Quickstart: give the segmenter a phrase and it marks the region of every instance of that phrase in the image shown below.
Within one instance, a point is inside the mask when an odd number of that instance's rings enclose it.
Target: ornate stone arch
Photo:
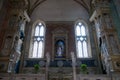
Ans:
[[[87,44],[88,44],[87,49],[88,49],[88,55],[89,55],[89,58],[92,57],[92,54],[91,53],[90,35],[89,35],[89,28],[87,22],[84,20],[83,19],[78,19],[75,21],[75,24],[74,24],[74,31],[76,27],[76,24],[80,22],[82,23],[82,25],[84,25],[85,28],[85,31],[86,31],[86,36],[87,36]],[[77,51],[77,48],[76,48],[76,51]],[[76,42],[77,43],[77,41]],[[75,36],[76,36],[76,35]],[[76,38],[76,37],[75,37]]]
[[[44,30],[45,28],[44,32],[45,34],[46,32],[46,26],[44,21],[39,19],[40,20],[36,20],[33,24],[31,30],[31,37],[30,44],[29,55],[29,59],[32,54],[32,47],[33,43],[32,45],[33,41],[33,38],[35,31],[36,24],[37,26],[39,23],[43,23],[41,24],[45,27]],[[44,45],[43,45],[45,48],[45,38],[44,39]],[[44,55],[44,48],[43,50],[43,57]],[[44,33],[44,38],[45,36],[45,35]]]
[[[52,59],[63,59],[67,58],[68,54],[68,33],[67,35],[68,31],[66,29],[62,28],[56,28],[52,33]],[[57,56],[57,45],[56,47],[58,41],[59,42],[60,41],[63,42],[64,48],[64,50],[61,56]]]

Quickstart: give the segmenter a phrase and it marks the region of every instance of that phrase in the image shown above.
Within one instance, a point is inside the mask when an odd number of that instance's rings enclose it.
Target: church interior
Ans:
[[[0,80],[120,80],[120,0],[0,0]]]

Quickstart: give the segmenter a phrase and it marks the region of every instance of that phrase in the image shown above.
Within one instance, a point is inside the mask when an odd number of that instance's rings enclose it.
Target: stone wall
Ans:
[[[0,80],[45,80],[45,75],[43,74],[0,74]],[[113,76],[109,75],[110,76],[106,75],[88,75],[83,74],[75,76],[77,77],[77,80],[119,80],[120,78],[120,76],[118,75],[111,75]],[[65,77],[65,80],[67,79],[68,80],[72,80],[71,77],[72,79],[72,75],[70,76]],[[52,79],[59,80],[58,78],[54,78]]]
[[[52,43],[53,43],[53,38],[52,40],[53,36],[53,33],[56,29],[63,28],[67,34],[67,39],[68,37],[66,45],[68,44],[69,48],[68,46],[67,52],[69,53],[65,53],[69,55],[65,57],[69,57],[70,59],[70,52],[73,51],[75,52],[76,48],[75,50],[75,45],[74,32],[74,23],[72,22],[47,22],[46,25],[46,38],[45,42],[47,42],[44,44],[48,46],[45,46],[45,53],[48,52],[50,52],[50,54],[54,54],[52,53],[53,51],[52,52],[53,49],[52,48],[54,47]]]
[[[111,0],[111,4],[110,5],[111,9],[111,13],[114,23],[115,26],[119,37],[119,42],[120,40],[120,26],[119,28],[120,22],[120,11],[119,7],[120,1],[118,0]]]

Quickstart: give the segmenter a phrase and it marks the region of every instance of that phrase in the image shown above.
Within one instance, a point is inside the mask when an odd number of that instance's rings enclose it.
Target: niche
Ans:
[[[67,54],[68,48],[67,44],[68,46],[67,42],[68,44],[67,37],[67,31],[62,28],[58,28],[53,31],[52,39],[53,37],[52,43],[53,41],[52,46],[53,50],[52,48],[53,55],[52,53],[52,58],[57,59],[63,59],[67,58],[68,52]]]

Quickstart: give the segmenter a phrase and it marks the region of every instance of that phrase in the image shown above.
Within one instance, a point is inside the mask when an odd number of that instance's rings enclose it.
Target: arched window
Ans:
[[[40,23],[35,24],[34,31],[32,39],[32,52],[30,56],[30,58],[43,58],[44,48],[44,44],[45,40],[44,42],[45,38],[45,26],[43,22],[38,22]]]
[[[77,21],[75,25],[75,33],[76,43],[77,57],[80,58],[90,58],[91,57],[88,47],[88,37],[87,33],[88,35],[87,29],[85,25],[82,21]]]

